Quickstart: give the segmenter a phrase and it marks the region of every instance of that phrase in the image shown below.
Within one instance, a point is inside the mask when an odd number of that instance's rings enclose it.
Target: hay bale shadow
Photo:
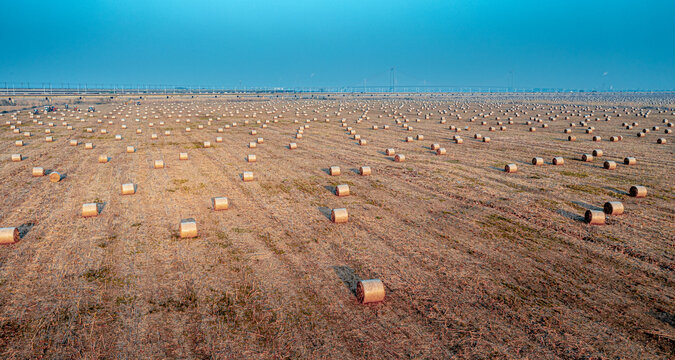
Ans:
[[[573,213],[560,209],[558,209],[557,211],[556,209],[556,213],[572,220],[581,222],[585,222],[585,220],[584,216],[583,216]]]
[[[582,202],[578,201],[572,201],[572,203],[573,203],[584,208],[588,210],[597,210],[602,211],[603,209],[604,208],[600,207]]]
[[[324,187],[324,188],[334,194],[336,193],[337,187],[328,185],[327,185],[325,186]]]
[[[356,168],[350,168],[352,169],[348,169],[352,172],[356,174],[360,175],[360,169]]]
[[[338,265],[332,267],[336,274],[345,285],[356,298],[357,294],[356,290],[357,288],[357,283],[362,279],[357,275],[356,275],[353,269],[347,266],[336,266]]]
[[[100,203],[96,203],[97,207],[97,210],[100,215],[102,213],[104,208],[106,207],[107,203],[108,202],[98,202]]]
[[[325,207],[320,207],[322,206],[318,207],[319,210],[327,219],[332,221],[331,216],[332,209]]]
[[[17,228],[19,232],[19,236],[22,240],[35,225],[34,223],[28,222],[30,223],[25,223],[21,225]]]
[[[612,187],[604,187],[604,189],[608,190],[621,195],[629,195],[629,193],[625,191],[620,190]]]

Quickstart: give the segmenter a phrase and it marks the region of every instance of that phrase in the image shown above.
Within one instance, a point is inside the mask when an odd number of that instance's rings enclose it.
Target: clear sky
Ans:
[[[27,82],[40,87],[42,83],[165,84],[171,85],[317,87],[375,85],[389,85],[389,69],[395,66],[398,85],[555,87],[586,89],[675,89],[675,1],[575,0],[463,0],[428,1],[422,0],[298,0],[294,1],[114,0],[48,1],[9,0],[0,2],[0,83]]]

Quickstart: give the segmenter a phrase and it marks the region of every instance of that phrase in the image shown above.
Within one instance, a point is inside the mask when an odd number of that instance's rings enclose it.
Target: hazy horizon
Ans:
[[[259,1],[212,3],[205,1],[144,1],[139,3],[126,0],[77,3],[72,1],[54,3],[45,1],[11,2],[3,5],[0,28],[4,51],[0,59],[0,86],[29,82],[33,85],[71,83],[112,85],[155,84],[235,88],[254,87],[330,87],[389,86],[392,66],[399,86],[558,88],[600,90],[648,89],[659,90],[675,88],[675,50],[672,45],[675,26],[669,16],[675,11],[675,3],[662,1],[614,1],[542,3],[534,1],[417,1],[346,1],[335,3],[305,1],[283,2]]]

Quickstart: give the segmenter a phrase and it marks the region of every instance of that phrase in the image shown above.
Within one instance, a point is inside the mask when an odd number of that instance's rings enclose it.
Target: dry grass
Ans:
[[[0,355],[4,358],[498,358],[671,358],[675,351],[674,224],[674,144],[655,145],[662,132],[638,138],[619,124],[639,120],[640,128],[658,125],[665,118],[674,121],[672,99],[652,98],[454,96],[430,97],[412,95],[404,99],[389,97],[367,100],[351,96],[322,100],[224,96],[144,99],[142,106],[122,105],[123,98],[97,105],[96,119],[115,110],[114,125],[73,119],[87,113],[65,113],[71,132],[55,120],[53,144],[33,136],[21,150],[27,159],[19,163],[5,161],[0,169],[0,226],[26,225],[23,240],[0,251]],[[619,198],[627,208],[624,216],[608,217],[607,226],[591,227],[579,220],[585,210]],[[359,305],[354,294],[357,279],[382,278],[388,295],[382,304]],[[558,114],[562,105],[582,115],[565,114],[532,134],[524,123],[532,115],[547,120],[549,108]],[[468,135],[496,125],[495,116],[515,118],[507,131],[490,133],[491,143],[482,143]],[[603,170],[601,162],[585,163],[573,159],[596,148],[604,149],[603,159],[620,161],[614,173]],[[17,136],[5,124],[11,114],[0,115],[0,146],[4,155],[12,153]],[[409,134],[390,117],[392,111],[403,112],[425,141],[401,142]],[[562,130],[592,112],[593,135],[574,127],[577,142],[567,142]],[[192,240],[178,238],[178,221],[195,217],[200,235]],[[68,174],[59,184],[29,175],[34,165]],[[78,212],[85,201],[105,204],[100,217],[82,219]],[[653,106],[649,119],[613,113],[629,106]],[[369,146],[360,146],[339,126],[341,117],[360,134],[367,134]],[[533,156],[566,158],[563,167],[529,165]],[[330,208],[348,208],[349,223],[335,225],[329,221]],[[471,126],[463,145],[454,144],[449,126]],[[209,208],[212,196],[228,196],[230,209],[219,213]],[[633,183],[648,186],[650,195],[643,199],[630,198],[626,192]],[[21,130],[39,134],[43,131],[23,112]],[[119,183],[139,184],[136,196],[119,196]],[[93,151],[64,145],[75,138],[95,142]],[[396,163],[381,150],[392,147],[406,156],[406,163]],[[348,184],[353,195],[341,199],[332,194],[337,184]],[[622,142],[591,142],[593,136],[625,135]],[[316,117],[301,139],[292,140],[299,124]],[[427,146],[436,142],[447,149],[447,156],[436,156]],[[343,174],[332,179],[326,171],[327,165],[340,165]],[[257,181],[244,183],[239,176],[245,171],[254,171]],[[272,120],[275,115],[284,116],[264,130],[255,120]],[[372,176],[361,177],[357,169],[365,164],[373,168]],[[621,166],[625,156],[638,157],[638,166]],[[519,172],[505,175],[503,165],[516,162]],[[202,141],[214,141],[223,135],[223,143],[204,149]],[[165,169],[151,169],[154,159],[165,159]],[[216,129],[234,121],[239,124],[218,135]],[[150,141],[150,134],[170,130],[172,134]],[[191,124],[174,122],[180,109]],[[259,136],[266,140],[254,149],[246,147]],[[97,164],[100,153],[112,157],[108,164]],[[257,163],[245,163],[246,154],[257,155]],[[288,151],[288,141],[298,141],[298,150]],[[178,161],[178,153],[188,151],[190,160]],[[17,98],[18,108],[36,100]],[[356,122],[367,108],[370,119]],[[611,113],[611,122],[593,120]],[[126,145],[136,146],[136,153],[126,154]],[[106,137],[96,134],[102,127],[110,132]],[[128,129],[121,129],[121,118],[127,118]],[[490,116],[467,121],[481,112]],[[95,128],[93,134],[81,133],[87,127]]]

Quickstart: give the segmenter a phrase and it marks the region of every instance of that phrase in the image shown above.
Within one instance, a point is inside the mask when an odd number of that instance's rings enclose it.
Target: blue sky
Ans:
[[[390,68],[395,66],[398,85],[479,86],[507,86],[512,82],[517,87],[544,87],[590,89],[675,89],[675,1],[576,1],[485,1],[424,1],[371,0],[311,1],[202,1],[153,0],[66,1],[10,1],[2,3],[0,15],[0,83],[27,82],[39,87],[43,83],[138,84],[198,85],[231,87],[246,86],[314,87],[376,85],[388,85]]]

